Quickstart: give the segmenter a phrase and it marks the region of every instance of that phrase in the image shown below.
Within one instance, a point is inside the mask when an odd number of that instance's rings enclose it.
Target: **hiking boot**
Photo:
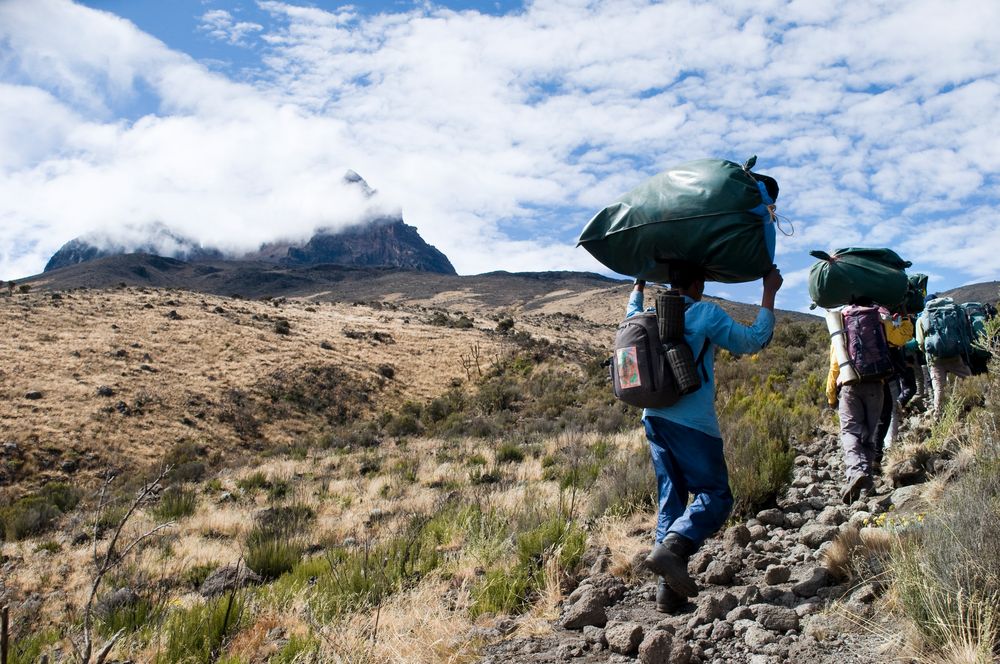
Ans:
[[[662,543],[656,544],[645,560],[646,567],[651,571],[663,577],[667,585],[684,597],[692,597],[698,594],[697,586],[687,570],[687,563],[688,559],[695,549],[694,544],[691,540],[675,533],[669,533]]]
[[[665,579],[661,576],[658,581],[655,604],[657,612],[671,614],[676,612],[687,603],[687,598],[676,591],[668,585]]]
[[[874,483],[870,476],[863,474],[855,477],[849,481],[842,492],[842,498],[844,503],[850,505],[859,499],[863,492],[868,494],[874,487]]]

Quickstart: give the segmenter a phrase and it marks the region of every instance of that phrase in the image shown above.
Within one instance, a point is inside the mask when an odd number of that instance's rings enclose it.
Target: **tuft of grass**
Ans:
[[[160,500],[153,510],[154,517],[162,521],[170,521],[180,519],[194,514],[197,507],[197,494],[195,490],[175,485],[164,490]]]
[[[245,597],[240,593],[233,593],[186,608],[177,610],[168,618],[165,629],[166,638],[162,648],[157,654],[154,661],[158,664],[209,664],[218,658],[229,638],[238,631],[242,623],[246,606]]]
[[[286,644],[268,660],[269,664],[301,664],[305,662],[318,661],[320,645],[319,641],[315,638],[311,636],[306,636],[292,635]]]
[[[10,648],[7,660],[9,664],[34,664],[40,660],[43,653],[47,651],[48,647],[58,643],[61,638],[59,631],[54,628],[50,628],[31,633],[21,638],[13,639],[10,643]]]
[[[329,620],[347,613],[376,607],[391,595],[413,585],[441,564],[442,558],[437,548],[440,543],[438,535],[443,524],[434,519],[415,517],[399,535],[380,542],[370,541],[356,547],[336,547],[328,550],[324,556],[308,559],[298,564],[287,574],[278,579],[272,588],[271,599],[280,605],[294,598],[305,597],[314,615],[321,620]]]
[[[96,625],[98,632],[105,637],[109,637],[123,629],[126,634],[132,634],[159,622],[164,607],[162,603],[148,597],[140,596],[136,602],[115,607],[99,618]]]
[[[524,460],[525,455],[520,446],[512,442],[505,442],[496,450],[496,463],[500,464],[505,463],[520,463]]]
[[[831,544],[823,553],[823,561],[832,576],[838,580],[863,583],[869,580],[883,580],[887,563],[894,547],[894,542],[891,534],[880,528],[850,528],[841,531]]]

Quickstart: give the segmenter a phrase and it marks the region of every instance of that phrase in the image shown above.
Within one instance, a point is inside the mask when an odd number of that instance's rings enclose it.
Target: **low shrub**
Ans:
[[[646,445],[637,445],[621,451],[613,461],[605,464],[589,493],[589,514],[593,519],[607,514],[621,516],[627,516],[643,510],[655,508],[656,502],[656,485],[648,448]]]
[[[22,498],[5,507],[0,507],[0,535],[5,540],[14,541],[41,534],[51,529],[60,516],[76,507],[79,502],[80,494],[76,488],[61,482],[49,482],[36,493]]]
[[[471,485],[476,486],[496,484],[503,480],[503,475],[499,468],[495,467],[487,469],[476,465],[469,473],[469,480]]]

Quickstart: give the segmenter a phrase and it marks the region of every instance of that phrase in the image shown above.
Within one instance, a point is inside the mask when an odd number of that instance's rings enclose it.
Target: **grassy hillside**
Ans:
[[[123,629],[113,653],[143,661],[442,661],[473,661],[480,646],[503,636],[515,614],[519,632],[545,629],[558,601],[602,548],[610,550],[613,571],[628,576],[652,524],[652,475],[637,413],[612,400],[602,364],[614,329],[594,319],[618,319],[626,292],[614,285],[596,296],[553,292],[531,311],[479,306],[476,310],[385,300],[351,304],[296,300],[253,301],[147,288],[22,293],[0,301],[5,330],[0,408],[6,439],[2,460],[3,599],[13,605],[17,661],[90,633],[101,644]],[[818,322],[783,323],[768,350],[753,357],[718,356],[719,402],[740,516],[768,503],[791,471],[790,440],[809,436],[818,418],[826,339]],[[255,573],[251,584],[204,598],[205,579],[227,566]],[[101,562],[109,549],[126,555],[102,574]]]

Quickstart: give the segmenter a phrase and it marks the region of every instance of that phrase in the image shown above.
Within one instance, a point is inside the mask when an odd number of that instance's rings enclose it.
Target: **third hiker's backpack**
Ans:
[[[893,366],[880,313],[876,307],[847,306],[842,311],[848,353],[853,367],[860,380],[871,380],[883,378],[893,373]]]
[[[927,355],[937,359],[944,359],[956,357],[968,357],[971,344],[971,333],[968,319],[963,309],[950,298],[934,298],[925,304],[924,319],[921,323],[924,327],[924,348]]]
[[[987,340],[986,325],[989,318],[989,312],[984,304],[977,302],[967,302],[960,305],[964,311],[969,323],[972,343],[969,352],[969,364],[973,374],[981,374],[986,372],[991,354],[985,346]]]

